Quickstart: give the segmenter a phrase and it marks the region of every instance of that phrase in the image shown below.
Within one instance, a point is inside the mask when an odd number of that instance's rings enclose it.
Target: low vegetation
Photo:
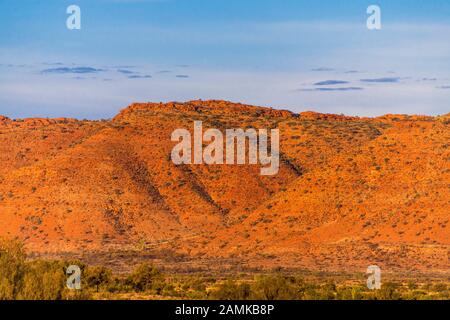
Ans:
[[[0,300],[35,300],[90,299],[195,299],[240,300],[254,299],[263,300],[355,300],[367,299],[376,300],[392,300],[403,299],[414,300],[437,299],[450,299],[450,285],[444,281],[425,283],[417,283],[410,281],[406,283],[385,282],[380,290],[371,291],[363,284],[334,283],[328,280],[318,281],[306,280],[303,276],[286,275],[279,273],[251,275],[237,275],[233,278],[216,277],[204,274],[182,275],[174,275],[164,274],[154,266],[145,263],[140,265],[130,274],[117,275],[104,266],[88,266],[79,261],[27,260],[22,244],[14,241],[1,241],[0,246]],[[69,290],[66,284],[67,279],[66,268],[71,265],[78,265],[82,271],[81,278],[81,290]]]

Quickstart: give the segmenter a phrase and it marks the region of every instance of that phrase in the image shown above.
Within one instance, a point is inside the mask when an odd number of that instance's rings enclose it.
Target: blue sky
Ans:
[[[120,109],[135,101],[182,101],[194,99],[222,99],[300,111],[308,110],[366,116],[373,116],[389,113],[414,113],[435,115],[449,112],[450,86],[450,2],[446,0],[328,1],[274,0],[132,0],[0,0],[0,114],[12,117],[48,117],[67,116],[81,118],[106,118],[114,116]],[[381,6],[382,30],[372,32],[366,28],[366,9],[371,3]],[[66,25],[66,9],[71,3],[81,7],[81,30],[67,30]]]

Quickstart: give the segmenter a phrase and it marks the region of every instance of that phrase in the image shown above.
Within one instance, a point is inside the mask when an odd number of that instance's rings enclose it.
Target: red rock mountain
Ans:
[[[375,118],[363,118],[305,112],[297,114],[291,112],[220,101],[193,101],[184,103],[136,103],[123,110],[112,121],[80,121],[72,119],[34,119],[14,120],[0,116],[0,237],[18,237],[24,241],[28,250],[38,255],[97,254],[128,251],[131,260],[149,249],[169,250],[192,264],[202,261],[210,268],[220,267],[219,261],[231,261],[250,267],[277,267],[319,270],[364,271],[368,265],[377,264],[388,271],[449,272],[450,224],[450,140],[449,115],[439,117],[392,115]],[[204,128],[278,128],[280,132],[280,170],[276,176],[261,176],[257,165],[174,165],[169,157],[172,149],[171,133],[178,128],[192,129],[194,120],[202,120]]]

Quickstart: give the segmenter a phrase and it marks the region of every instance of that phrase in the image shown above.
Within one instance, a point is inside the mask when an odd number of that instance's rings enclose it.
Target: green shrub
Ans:
[[[95,288],[98,293],[101,286],[103,287],[107,287],[110,283],[112,278],[112,271],[102,266],[97,266],[95,267],[90,267],[85,270],[83,278],[85,281],[88,287],[93,288]]]
[[[382,284],[382,285],[381,289],[376,292],[376,298],[379,300],[396,300],[400,298],[400,293],[396,290],[398,289],[398,285],[394,283],[390,282],[389,282]]]
[[[277,273],[276,275],[271,275],[257,276],[251,288],[252,290],[252,299],[263,300],[286,300],[299,299],[299,289],[296,283],[295,278],[290,277],[286,277]]]
[[[10,241],[0,240],[0,300],[9,300],[16,299],[22,286],[24,276],[26,272],[25,255],[22,245],[15,241]]]
[[[71,291],[66,288],[66,279],[65,268],[67,264],[61,261],[51,261],[37,260],[27,262],[25,253],[22,244],[16,241],[12,241],[0,240],[0,300],[47,300],[70,299],[88,299],[89,295],[84,291]]]
[[[39,260],[27,264],[25,273],[22,280],[22,284],[17,295],[17,299],[36,300],[57,300],[62,299],[65,291],[66,277],[64,271],[64,267],[60,262]]]
[[[230,279],[218,285],[218,288],[210,293],[210,298],[216,300],[245,300],[249,299],[251,293],[251,289],[249,283],[237,283],[236,281]]]
[[[165,285],[164,278],[160,271],[155,267],[151,265],[145,263],[138,266],[127,278],[127,282],[135,291],[139,292],[151,290],[155,290],[158,295],[161,292]]]

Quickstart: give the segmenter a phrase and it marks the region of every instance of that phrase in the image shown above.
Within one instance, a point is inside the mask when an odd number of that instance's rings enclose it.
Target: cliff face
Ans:
[[[195,259],[231,258],[254,267],[276,267],[360,271],[374,262],[387,270],[448,271],[450,239],[450,153],[449,149],[450,133],[448,117],[388,116],[371,119],[305,112],[301,114],[222,101],[192,101],[185,103],[136,103],[123,110],[111,121],[80,121],[72,119],[38,119],[12,120],[0,116],[0,236],[22,238],[29,250],[38,253],[91,252],[134,248],[139,244],[169,249]],[[257,165],[174,165],[170,159],[170,151],[176,143],[170,140],[172,131],[181,127],[191,131],[195,120],[202,120],[204,128],[278,128],[280,132],[281,166],[277,176],[261,176]]]

